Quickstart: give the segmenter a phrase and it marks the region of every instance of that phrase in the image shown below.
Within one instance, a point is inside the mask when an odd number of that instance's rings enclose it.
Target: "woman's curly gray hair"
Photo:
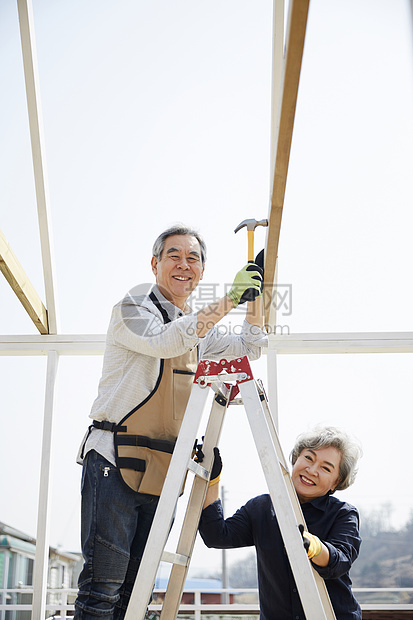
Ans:
[[[164,249],[166,239],[171,236],[176,235],[189,235],[195,237],[199,243],[201,251],[201,256],[202,264],[205,264],[207,251],[205,242],[198,231],[182,224],[177,224],[172,226],[160,234],[153,245],[152,254],[159,260],[161,260],[162,253]]]
[[[334,447],[340,452],[342,456],[339,468],[339,480],[335,490],[344,490],[354,483],[358,469],[357,464],[359,459],[362,455],[362,449],[359,441],[342,430],[338,428],[330,426],[318,426],[313,429],[300,434],[297,439],[294,447],[290,454],[290,458],[293,466],[301,452],[306,449],[318,450],[323,448]]]

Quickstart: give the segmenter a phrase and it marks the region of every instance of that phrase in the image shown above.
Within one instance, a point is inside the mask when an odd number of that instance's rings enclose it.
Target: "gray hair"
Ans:
[[[164,249],[166,239],[171,236],[176,235],[188,235],[196,238],[200,246],[202,264],[205,264],[206,260],[206,246],[205,242],[199,233],[199,232],[182,224],[178,224],[173,226],[172,226],[160,234],[153,245],[152,254],[158,261],[161,260],[162,253]]]
[[[294,447],[290,455],[292,465],[294,465],[302,451],[306,449],[318,450],[323,448],[332,447],[336,448],[342,455],[339,468],[339,480],[335,490],[344,490],[354,483],[357,472],[357,464],[359,459],[362,455],[362,449],[359,441],[355,438],[350,436],[342,430],[338,428],[330,426],[318,426],[313,429],[302,433],[297,439]]]

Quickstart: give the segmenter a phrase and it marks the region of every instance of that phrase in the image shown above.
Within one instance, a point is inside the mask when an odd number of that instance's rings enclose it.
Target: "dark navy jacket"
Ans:
[[[261,620],[306,620],[273,508],[270,496],[266,494],[251,499],[231,517],[224,521],[221,500],[215,502],[203,510],[199,527],[200,533],[207,547],[220,548],[234,548],[252,546],[256,546]],[[313,566],[324,579],[327,587],[337,620],[361,620],[362,616],[360,607],[352,594],[349,573],[350,567],[358,555],[361,542],[359,534],[359,516],[356,508],[330,495],[326,495],[301,505],[307,526],[309,532],[319,537],[331,552],[328,567]]]

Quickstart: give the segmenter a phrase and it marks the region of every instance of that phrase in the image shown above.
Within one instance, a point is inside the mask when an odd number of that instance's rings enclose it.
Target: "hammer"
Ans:
[[[257,226],[268,226],[268,221],[269,220],[265,219],[258,221],[254,219],[246,219],[238,225],[234,231],[236,233],[245,226],[247,227],[248,235],[248,262],[254,262],[254,231]]]

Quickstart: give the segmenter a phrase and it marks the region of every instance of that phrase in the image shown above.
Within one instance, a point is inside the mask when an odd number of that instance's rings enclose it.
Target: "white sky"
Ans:
[[[219,294],[246,260],[246,232],[232,233],[244,218],[268,216],[269,183],[272,1],[234,0],[152,0],[71,0],[67,2],[33,0],[49,185],[61,333],[106,333],[111,308],[132,285],[152,281],[150,262],[152,243],[161,230],[179,220],[199,228],[206,240],[209,252],[204,283],[216,284]],[[279,283],[292,285],[292,313],[278,318],[292,332],[412,331],[412,259],[413,53],[410,3],[406,0],[311,0],[279,250]],[[280,437],[287,455],[298,432],[321,421],[341,425],[357,435],[365,448],[358,480],[343,496],[368,513],[391,501],[395,527],[405,522],[413,505],[410,477],[412,422],[411,380],[413,361],[412,354],[278,356]],[[16,2],[3,0],[0,7],[0,226],[35,287],[44,296],[32,167]],[[46,358],[0,357],[0,404],[2,420],[0,463],[3,489],[0,520],[35,536]],[[56,407],[51,545],[79,550],[79,468],[74,461],[100,377],[102,357],[60,358]],[[242,408],[232,408],[227,415],[221,443],[228,514],[266,488]],[[2,334],[33,334],[38,333],[4,279],[0,278]],[[197,543],[192,566],[219,565],[221,555]],[[266,357],[254,364],[255,375],[266,380]],[[264,247],[264,229],[256,231],[256,250]]]

